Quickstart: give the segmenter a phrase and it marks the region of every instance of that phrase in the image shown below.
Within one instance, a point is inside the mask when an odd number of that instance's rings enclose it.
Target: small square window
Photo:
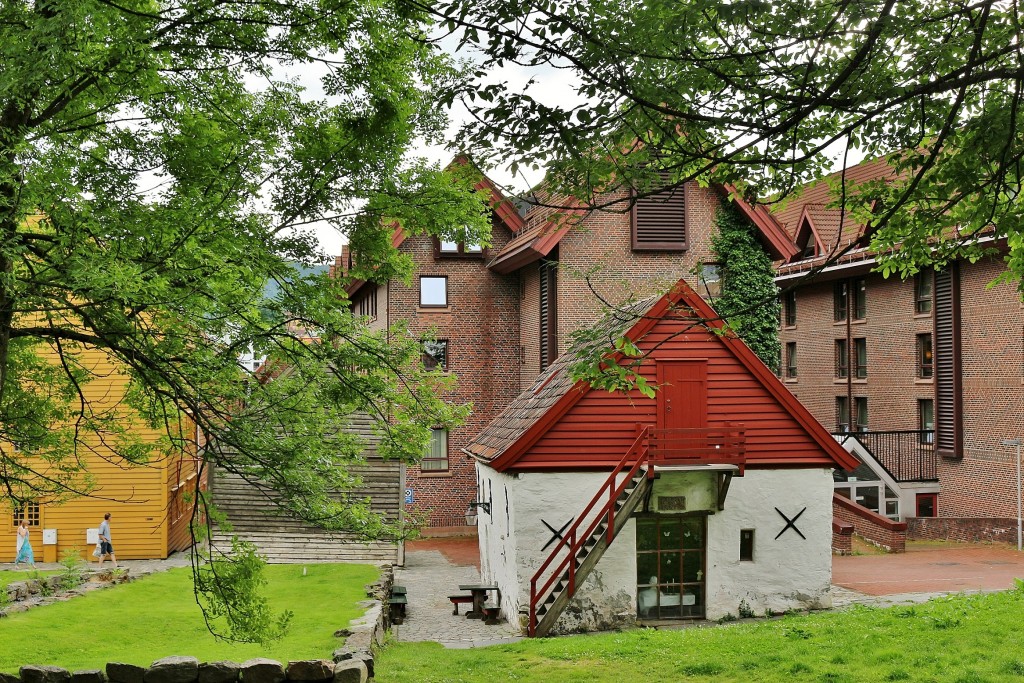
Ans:
[[[426,451],[420,465],[422,471],[426,472],[431,471],[446,471],[449,469],[448,446],[448,434],[446,429],[442,428],[432,428],[431,438]]]
[[[742,529],[740,532],[739,561],[753,561],[754,557],[754,543],[755,529]]]
[[[420,276],[420,305],[424,307],[444,307],[448,305],[447,294],[447,278],[443,276]]]
[[[459,242],[439,241],[439,251],[442,253],[459,253]]]
[[[466,243],[464,247],[464,252],[470,254],[477,254],[482,253],[483,249],[482,245],[478,244],[470,244]]]
[[[429,371],[437,370],[448,371],[448,339],[438,339],[436,340],[423,340],[422,345],[423,350],[422,357],[422,361],[425,369]]]

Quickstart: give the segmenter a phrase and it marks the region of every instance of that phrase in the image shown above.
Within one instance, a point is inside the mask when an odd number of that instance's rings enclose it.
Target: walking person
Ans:
[[[105,558],[108,554],[115,568],[118,566],[111,541],[111,534],[109,521],[111,517],[111,513],[104,513],[104,519],[99,528],[99,538],[101,546],[98,567],[102,567]]]
[[[20,562],[25,562],[35,568],[33,551],[31,546],[28,526],[24,518],[20,523],[17,532],[17,552],[14,564],[17,566]]]

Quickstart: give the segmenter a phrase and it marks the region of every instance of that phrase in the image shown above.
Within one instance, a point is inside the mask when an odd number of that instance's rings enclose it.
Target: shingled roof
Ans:
[[[582,381],[574,382],[571,377],[570,368],[593,349],[589,347],[570,350],[558,357],[536,380],[532,385],[509,404],[500,415],[479,433],[465,451],[482,461],[491,461],[503,453],[541,419],[559,400],[572,391],[584,391],[588,385]],[[654,295],[628,305],[620,309],[612,309],[595,327],[598,331],[598,338],[608,340],[608,348],[612,347],[614,340],[644,319],[645,315],[662,296]]]

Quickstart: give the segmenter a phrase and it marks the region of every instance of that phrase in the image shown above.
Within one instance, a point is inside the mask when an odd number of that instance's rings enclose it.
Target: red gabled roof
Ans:
[[[758,230],[763,242],[775,260],[787,260],[799,252],[790,236],[767,208],[762,205],[751,205],[733,185],[720,185],[720,192],[732,199],[735,205],[740,211]]]
[[[500,274],[507,274],[547,256],[579,219],[590,211],[577,200],[566,200],[566,208],[558,208],[548,205],[539,208],[528,215],[526,229],[502,249],[487,266]],[[717,185],[720,195],[731,197],[739,210],[756,228],[763,244],[775,260],[786,260],[797,254],[798,250],[782,226],[764,206],[751,206],[732,185]],[[546,204],[554,204],[553,200],[548,199]]]
[[[601,323],[608,328],[609,338],[619,337],[619,331],[628,327],[625,336],[643,349],[645,345],[644,337],[669,315],[681,311],[689,311],[689,322],[683,320],[680,324],[691,324],[698,321],[712,331],[707,336],[718,341],[800,428],[804,435],[820,448],[821,457],[814,460],[815,464],[826,466],[830,464],[849,469],[857,466],[857,461],[843,449],[827,431],[733,332],[721,330],[725,326],[712,309],[681,279],[669,293],[655,300],[649,299],[616,313],[617,319]],[[585,381],[572,382],[568,370],[579,358],[572,351],[563,355],[479,434],[466,449],[468,453],[499,471],[514,469],[538,442],[548,434],[571,409],[593,392]],[[750,466],[785,466],[810,462],[782,456],[749,461]],[[623,357],[618,353],[609,356],[609,362],[618,362]],[[564,466],[571,469],[575,465],[567,461]]]

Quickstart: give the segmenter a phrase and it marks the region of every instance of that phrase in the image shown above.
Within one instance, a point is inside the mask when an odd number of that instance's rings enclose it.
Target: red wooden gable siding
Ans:
[[[692,327],[681,335],[679,331],[693,323],[663,318],[640,342],[641,349],[658,348],[642,365],[642,374],[652,382],[658,380],[657,361],[706,361],[707,426],[712,427],[725,423],[744,424],[746,431],[748,467],[805,466],[834,467],[836,462],[719,338],[701,327]],[[549,469],[604,468],[615,465],[635,440],[635,423],[657,424],[659,398],[649,399],[634,391],[628,394],[589,390],[531,447],[511,467],[517,470]],[[669,417],[668,427],[694,425],[674,425]]]

